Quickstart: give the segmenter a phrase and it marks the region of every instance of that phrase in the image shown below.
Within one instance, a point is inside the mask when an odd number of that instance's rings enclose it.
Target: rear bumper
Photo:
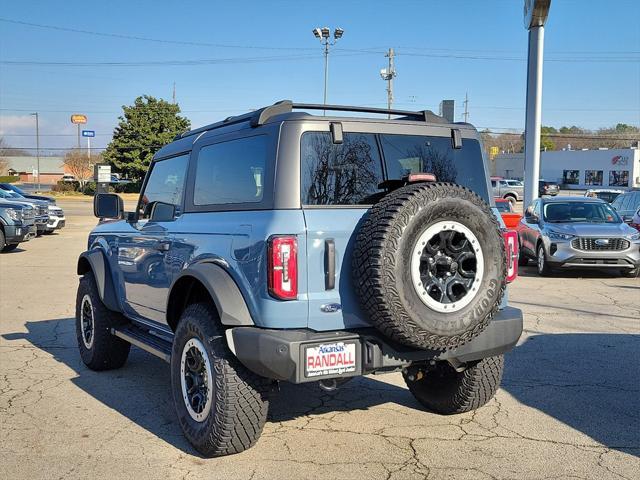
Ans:
[[[228,344],[238,359],[250,370],[264,377],[296,383],[302,383],[333,378],[353,377],[370,373],[396,370],[414,363],[432,360],[448,360],[458,363],[463,363],[501,354],[510,350],[514,347],[521,335],[523,326],[523,319],[521,310],[508,306],[496,315],[485,330],[470,342],[456,349],[445,351],[421,350],[400,345],[385,338],[375,329],[369,328],[346,331],[318,332],[307,329],[284,330],[266,329],[255,327],[239,327],[228,329],[226,333]],[[356,365],[354,371],[317,376],[307,376],[305,370],[305,351],[310,345],[341,343],[348,344],[355,344]]]

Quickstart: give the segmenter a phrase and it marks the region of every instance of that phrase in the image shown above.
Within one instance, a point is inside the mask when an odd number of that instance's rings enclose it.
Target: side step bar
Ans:
[[[160,358],[169,363],[171,358],[172,343],[133,325],[125,326],[111,329],[112,334]]]

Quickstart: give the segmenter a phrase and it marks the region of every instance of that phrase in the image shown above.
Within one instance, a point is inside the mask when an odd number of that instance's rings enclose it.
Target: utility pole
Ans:
[[[37,164],[37,183],[38,187],[37,189],[39,193],[41,189],[40,178],[40,157],[39,134],[39,116],[38,111],[30,115],[35,116],[36,124],[36,142]]]
[[[384,56],[388,58],[388,67],[384,69],[381,69],[380,74],[382,79],[387,82],[387,106],[388,110],[391,110],[393,103],[393,79],[397,74],[394,65],[394,58],[395,54],[393,48],[389,48],[388,53]],[[388,118],[390,118],[392,114],[388,113]]]
[[[468,111],[468,92],[466,92],[465,95],[464,108],[464,112],[463,116],[465,124],[466,123],[468,123],[469,112]]]
[[[176,104],[176,83],[174,80],[173,84],[173,88],[172,97],[173,104]]]

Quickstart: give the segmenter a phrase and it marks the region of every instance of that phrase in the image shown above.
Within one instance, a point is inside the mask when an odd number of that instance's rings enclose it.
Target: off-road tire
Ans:
[[[257,375],[245,368],[232,353],[227,346],[223,330],[219,325],[219,317],[214,307],[206,303],[190,304],[181,316],[174,338],[171,361],[171,377],[173,398],[179,422],[187,439],[199,453],[209,457],[215,457],[239,453],[253,446],[261,435],[268,413],[268,394],[271,381]],[[213,386],[212,405],[206,418],[199,422],[193,419],[187,409],[183,395],[181,381],[181,361],[183,350],[188,341],[193,338],[198,339],[206,349],[212,370]]]
[[[131,346],[128,342],[113,335],[111,329],[122,325],[127,322],[124,316],[107,308],[101,300],[93,273],[89,272],[80,279],[76,302],[76,335],[82,360],[85,365],[92,370],[100,371],[120,368],[124,365],[128,357]],[[85,295],[89,298],[93,313],[93,337],[89,347],[83,338],[82,315],[82,310],[85,300]]]
[[[495,394],[501,382],[504,366],[504,355],[485,358],[472,364],[462,372],[456,372],[448,362],[439,362],[435,371],[429,371],[419,380],[410,381],[404,374],[406,384],[410,391],[419,402],[428,409],[441,414],[457,414],[472,411],[486,404]]]
[[[15,250],[18,246],[20,244],[15,243],[13,244],[9,244],[5,245],[2,249],[3,252],[9,252]]]
[[[0,230],[0,251],[4,251],[5,245],[6,247],[5,241],[6,241],[4,233],[4,232],[1,227]]]
[[[457,347],[469,341],[484,330],[497,311],[506,285],[506,256],[504,242],[498,221],[487,204],[475,193],[461,186],[448,183],[423,183],[409,185],[392,192],[371,208],[358,232],[353,254],[353,281],[361,306],[371,323],[387,337],[409,346],[425,349],[447,349]],[[441,313],[427,306],[420,298],[411,277],[411,255],[422,231],[440,221],[455,221],[469,228],[476,236],[483,250],[485,272],[477,292],[469,304],[457,311]]]

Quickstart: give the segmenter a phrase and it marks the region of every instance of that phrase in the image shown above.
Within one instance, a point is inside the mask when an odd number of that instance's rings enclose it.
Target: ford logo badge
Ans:
[[[320,310],[324,313],[333,313],[341,311],[341,304],[337,303],[328,303],[330,304],[325,304],[320,307]]]
[[[596,245],[601,246],[606,246],[609,244],[609,240],[607,239],[596,239],[595,242]]]

